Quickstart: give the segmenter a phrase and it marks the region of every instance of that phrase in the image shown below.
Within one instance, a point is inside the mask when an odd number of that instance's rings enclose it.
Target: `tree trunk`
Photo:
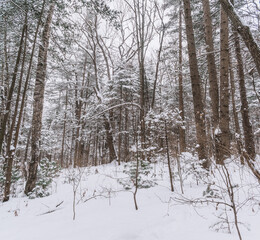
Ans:
[[[170,180],[171,191],[174,192],[173,179],[171,165],[170,157],[169,148],[168,135],[167,128],[167,124],[165,119],[164,123],[165,127],[164,125],[165,129],[164,128],[165,132],[165,138],[166,148],[167,158],[168,168]]]
[[[111,117],[110,115],[108,120],[105,116],[104,119],[104,124],[106,132],[106,138],[107,144],[109,151],[109,162],[113,162],[112,161],[117,159],[117,158],[114,146],[114,142],[112,130],[111,125]],[[111,113],[108,114],[111,115]]]
[[[45,4],[44,0],[42,7],[41,12],[38,23],[36,28],[33,45],[30,60],[26,78],[25,82],[19,114],[16,126],[16,129],[14,139],[13,147],[12,151],[10,151],[10,147],[11,142],[10,142],[9,143],[7,149],[9,149],[7,152],[9,152],[8,155],[6,174],[6,178],[5,195],[7,196],[6,200],[8,200],[9,193],[11,184],[11,175],[13,160],[15,154],[19,136],[19,134],[22,118],[24,111],[23,111],[25,104],[26,94],[29,82],[32,64],[37,38],[39,28]],[[27,173],[25,167],[25,163],[27,159],[28,147],[30,137],[31,133],[31,129],[28,135],[28,138],[25,151],[25,156],[23,161],[22,162],[22,171],[25,178],[26,180],[27,178]],[[16,108],[18,107],[19,99],[19,94],[17,94],[17,97]],[[22,65],[20,81],[21,83],[23,72],[23,67]],[[10,129],[14,128],[14,122],[15,124],[14,120]],[[10,134],[9,139],[11,141],[12,139],[12,134]],[[15,108],[15,112],[14,117],[16,114],[17,108],[16,110]],[[24,53],[26,52],[24,49]],[[20,85],[19,88],[20,90]]]
[[[136,33],[136,37],[138,53],[138,63],[139,71],[140,93],[140,117],[141,137],[141,148],[144,149],[145,147],[146,136],[145,135],[145,62],[144,64],[145,58],[145,6],[145,1],[143,0],[140,6],[140,1],[133,1],[134,6],[135,21]],[[146,158],[142,150],[141,153],[142,158],[143,160]]]
[[[229,56],[229,50],[228,39],[229,41],[228,32],[228,17],[222,7],[221,10],[221,18],[220,41],[220,116],[219,125],[220,131],[217,136],[219,141],[220,147],[219,151],[217,155],[217,159],[216,163],[223,165],[226,158],[230,156],[230,135],[229,124],[230,120],[229,115],[229,82],[228,73],[229,67],[228,69],[229,60],[228,62]]]
[[[161,34],[159,36],[159,50],[158,50],[156,66],[155,72],[155,76],[153,90],[151,106],[152,109],[154,109],[156,90],[158,80],[159,72],[159,68],[161,59],[161,55],[163,48],[164,37],[165,35],[166,29],[163,20],[163,18],[160,13],[159,15],[161,22]],[[159,13],[159,10],[156,2],[156,7]],[[149,94],[146,95],[149,96]]]
[[[183,122],[185,119],[184,109],[183,90],[183,84],[182,65],[182,11],[180,8],[179,15],[179,77],[178,75],[179,83],[179,105],[180,115]],[[179,127],[180,151],[181,152],[185,152],[186,150],[185,127],[184,129],[183,127],[183,123],[182,126]]]
[[[206,136],[205,115],[202,96],[201,83],[201,79],[199,74],[198,67],[196,51],[193,26],[192,20],[190,4],[190,0],[183,0],[184,6],[185,19],[186,31],[188,46],[190,73],[192,88],[193,99],[194,111],[196,127],[197,147],[198,155],[200,160],[204,160],[203,165],[204,168],[208,168],[209,164],[208,160]]]
[[[79,91],[78,89],[79,87],[78,78],[76,74],[76,82],[75,97],[76,101],[75,102],[75,109],[76,125],[76,129],[75,144],[74,161],[73,167],[80,167],[79,151],[80,139],[81,121],[82,106],[82,102],[78,95]]]
[[[3,90],[2,107],[3,112],[6,106],[6,101],[8,98],[9,80],[9,68],[8,59],[7,42],[7,23],[5,18],[5,24],[3,36],[3,43],[4,47],[3,52],[4,50],[3,58],[4,58],[2,74],[3,80],[2,78],[3,84]],[[0,125],[1,127],[4,119],[4,116],[6,115],[2,114],[0,116]],[[1,154],[1,149],[0,152]]]
[[[67,114],[67,110],[68,100],[68,94],[66,90],[65,103],[65,109],[64,118],[63,127],[62,142],[61,152],[60,163],[61,168],[63,168],[64,164],[64,148],[65,144],[66,132]]]
[[[221,4],[221,5],[227,14],[231,21],[235,29],[240,34],[252,57],[256,66],[259,75],[260,77],[260,48],[257,43],[252,34],[249,27],[245,25],[244,24],[234,9],[234,7],[230,1],[226,0],[219,0]]]
[[[32,135],[31,148],[32,154],[31,159],[29,164],[29,168],[28,177],[25,188],[25,194],[29,194],[34,188],[36,183],[37,177],[37,171],[38,165],[40,161],[40,143],[42,124],[42,117],[44,98],[45,80],[46,76],[47,62],[47,56],[50,34],[50,30],[54,8],[54,3],[50,7],[46,21],[43,31],[42,39],[42,43],[39,47],[39,51],[37,68],[35,85],[34,94],[33,113],[32,122]]]
[[[230,78],[231,90],[232,108],[233,115],[235,128],[235,137],[237,145],[238,154],[240,155],[240,160],[242,164],[244,164],[244,160],[242,154],[242,149],[243,147],[241,139],[241,133],[240,129],[238,116],[236,108],[235,99],[235,90],[234,75],[233,68],[231,60],[231,56],[229,54],[229,68]]]
[[[121,152],[122,136],[121,132],[122,130],[122,107],[120,107],[119,110],[119,121],[118,126],[119,124],[118,129],[119,133],[118,134],[118,163],[120,166],[121,160],[121,154],[122,150]],[[123,102],[123,98],[122,100],[123,95],[122,84],[120,86],[120,98],[121,102]]]
[[[25,33],[25,37],[23,53],[23,58],[19,83],[16,99],[15,109],[12,117],[12,121],[8,136],[7,142],[6,157],[7,167],[6,165],[5,180],[5,185],[3,202],[8,201],[9,199],[11,183],[12,174],[13,160],[15,152],[16,146],[12,146],[13,134],[14,128],[15,126],[18,109],[19,102],[20,98],[20,94],[22,85],[23,76],[25,61],[27,46],[27,14],[26,12],[25,28],[26,26]]]
[[[30,142],[31,136],[31,127],[30,129],[27,137],[27,141],[25,151],[24,157],[22,161],[22,167],[21,165],[22,170],[22,174],[23,174],[25,180],[27,180],[28,175],[26,166],[28,154]]]
[[[237,62],[237,70],[239,78],[240,97],[241,101],[241,107],[242,123],[245,141],[245,149],[250,157],[250,158],[254,159],[255,157],[255,148],[253,131],[252,126],[250,121],[249,112],[245,82],[245,78],[244,74],[243,63],[241,54],[239,38],[238,34],[236,30],[233,31],[235,46],[235,50]]]
[[[212,21],[211,17],[209,0],[202,0],[204,16],[205,38],[207,54],[207,62],[209,81],[210,88],[209,90],[209,94],[211,99],[212,127],[212,132],[210,132],[210,135],[213,136],[213,141],[215,145],[215,155],[220,151],[220,147],[217,140],[215,136],[215,131],[218,127],[219,123],[219,92],[217,74],[215,58],[214,53],[213,32],[212,27]]]
[[[212,119],[213,129],[214,131],[217,127],[219,122],[219,93],[217,75],[215,59],[214,54],[214,49],[212,27],[212,22],[210,10],[209,0],[203,0],[202,3],[203,3],[204,19],[205,35],[207,55],[207,62],[209,79],[210,89],[209,93],[210,93],[211,102],[212,114]]]
[[[20,62],[22,52],[24,37],[26,29],[27,23],[26,25],[26,21],[23,26],[22,33],[20,40],[18,52],[15,65],[11,84],[8,95],[5,112],[1,126],[0,137],[0,155],[2,151],[2,148],[5,136],[6,129],[8,120],[11,109],[11,104],[14,90],[17,76],[17,74]],[[26,18],[27,20],[27,17]]]
[[[124,129],[124,157],[125,161],[127,161],[129,154],[129,135],[128,130],[129,132],[128,121],[129,115],[128,113],[129,111],[127,107],[125,109],[125,122],[124,126],[125,124]]]
[[[20,128],[22,120],[22,118],[25,114],[25,110],[24,112],[27,95],[27,91],[29,83],[32,65],[33,65],[33,59],[36,45],[38,33],[39,31],[40,25],[42,21],[42,17],[45,5],[45,0],[44,0],[42,6],[41,11],[37,25],[34,37],[34,39],[31,54],[28,68],[26,77],[25,82],[22,98],[19,114],[17,122],[15,135],[14,146],[16,148],[18,141]]]

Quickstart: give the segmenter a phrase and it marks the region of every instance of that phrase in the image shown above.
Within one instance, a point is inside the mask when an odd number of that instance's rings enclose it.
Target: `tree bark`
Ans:
[[[29,168],[28,177],[25,188],[25,194],[29,194],[34,188],[36,184],[37,176],[37,171],[38,165],[40,161],[40,143],[42,124],[42,117],[44,98],[45,81],[46,77],[47,63],[47,55],[49,43],[50,34],[50,30],[54,8],[54,3],[50,7],[44,28],[43,30],[42,41],[41,45],[39,47],[39,51],[37,68],[35,85],[34,92],[33,114],[32,123],[32,134],[31,149],[32,153],[31,159],[29,164]]]
[[[228,66],[229,62],[229,48],[228,39],[229,41],[228,32],[228,17],[222,7],[221,10],[221,18],[220,41],[220,117],[219,124],[220,132],[218,132],[218,138],[220,146],[217,156],[216,163],[223,165],[226,158],[230,156],[230,135],[229,124],[230,120],[229,115],[229,81],[228,74],[229,70]]]
[[[109,114],[109,119],[107,119],[104,115],[104,124],[106,132],[106,139],[109,151],[109,162],[113,162],[112,161],[117,159],[117,157],[114,146],[114,140],[112,131],[111,122],[112,118],[111,120],[111,111]]]
[[[27,95],[27,91],[29,83],[32,65],[33,65],[33,59],[36,45],[38,33],[39,31],[40,25],[42,21],[42,17],[45,5],[45,0],[44,0],[42,6],[41,11],[37,25],[34,37],[32,49],[30,59],[26,77],[25,82],[24,89],[23,91],[21,104],[18,118],[16,126],[15,138],[14,143],[14,147],[16,148],[18,141],[20,128],[23,116],[25,112],[25,110],[24,112]]]
[[[12,121],[7,140],[6,157],[7,167],[6,165],[5,180],[5,185],[3,201],[4,202],[9,200],[10,191],[12,174],[13,161],[15,152],[16,146],[12,146],[13,134],[14,129],[17,115],[21,89],[22,84],[23,76],[25,61],[27,46],[27,14],[26,12],[25,29],[25,37],[23,53],[23,57],[21,69],[20,77],[17,94],[16,99],[15,109],[13,114]]]
[[[179,73],[178,77],[179,83],[179,106],[180,114],[182,121],[185,121],[184,103],[183,96],[183,83],[182,64],[182,23],[182,11],[180,8],[179,13]],[[183,123],[182,126],[179,127],[179,138],[180,148],[180,152],[185,152],[186,150],[185,127],[184,129],[183,127]]]
[[[240,97],[241,101],[241,107],[242,123],[245,141],[245,149],[250,157],[250,158],[254,159],[255,157],[255,148],[253,131],[251,121],[250,123],[249,111],[246,88],[245,83],[245,79],[243,66],[243,62],[242,58],[240,45],[239,38],[238,34],[236,30],[233,31],[235,46],[235,50],[237,62],[237,70],[239,78]]]
[[[67,110],[68,100],[68,93],[66,89],[65,104],[65,110],[63,123],[63,127],[62,142],[61,150],[60,165],[62,169],[64,165],[64,148],[65,144],[66,132],[67,114]]]
[[[161,16],[160,11],[156,2],[155,1],[155,6],[159,14],[158,14],[160,18],[161,22],[161,29],[162,27],[161,34],[159,36],[159,50],[158,50],[156,66],[155,72],[155,76],[153,90],[151,106],[152,109],[154,109],[156,90],[158,79],[159,73],[159,69],[163,47],[164,38],[166,30],[163,20],[163,16]]]
[[[144,0],[141,1],[142,3],[138,0],[139,1],[133,1],[134,7],[135,22],[136,32],[136,37],[138,53],[138,60],[140,88],[140,116],[141,138],[141,145],[142,149],[146,148],[145,147],[146,136],[145,135],[145,67],[144,63],[145,57],[145,5],[146,5]],[[141,155],[143,160],[145,159],[145,155],[144,155],[143,151]]]
[[[3,111],[4,110],[6,105],[6,101],[8,97],[9,81],[9,65],[8,60],[7,39],[7,23],[5,18],[5,24],[3,34],[3,46],[4,44],[3,51],[4,51],[3,56],[4,59],[2,67],[3,67],[2,74],[3,79],[2,80],[3,85],[2,85],[4,89],[3,90],[2,107]],[[0,126],[2,126],[2,123],[4,119],[4,114],[3,114],[1,115],[0,116]]]
[[[210,90],[209,88],[209,93],[211,101],[212,125],[212,131],[210,131],[210,136],[214,137],[213,138],[213,147],[215,144],[214,152],[216,157],[220,149],[219,143],[215,135],[215,130],[218,128],[219,124],[219,88],[218,83],[216,66],[214,50],[213,34],[212,25],[212,21],[210,9],[210,5],[209,0],[203,0],[202,2],[203,6],[204,18],[205,38],[207,55],[207,63],[209,80]]]
[[[212,26],[212,22],[210,10],[209,0],[203,0],[202,3],[203,3],[204,21],[205,32],[205,36],[207,55],[207,62],[209,79],[210,89],[209,93],[211,99],[212,119],[213,129],[214,131],[217,127],[219,122],[219,93],[217,75],[215,59],[214,52],[213,35]]]
[[[235,98],[235,88],[234,75],[233,68],[231,60],[231,56],[229,56],[229,70],[230,78],[231,90],[232,108],[233,115],[235,128],[235,137],[237,145],[238,154],[240,155],[240,160],[243,165],[244,163],[244,161],[242,153],[242,149],[243,147],[241,139],[241,133],[239,123],[238,114],[236,109]]]
[[[120,166],[121,162],[121,156],[122,150],[121,152],[122,138],[122,132],[121,134],[122,128],[122,105],[119,109],[119,116],[118,131],[119,131],[118,134],[118,163]],[[123,102],[123,93],[122,84],[120,84],[120,102]]]
[[[129,131],[128,123],[129,113],[128,115],[129,111],[127,107],[125,109],[125,117],[124,132],[124,158],[126,162],[129,156],[129,134],[128,130]]]
[[[167,128],[167,124],[165,119],[164,123],[165,137],[166,148],[167,158],[168,168],[170,180],[171,192],[174,192],[173,179],[171,165],[170,157],[169,148],[168,135]]]
[[[79,89],[79,83],[77,73],[76,75],[76,81],[75,98],[75,109],[76,125],[76,129],[75,144],[74,161],[74,165],[73,163],[74,168],[76,167],[80,167],[79,149],[80,143],[80,138],[81,124],[81,120],[82,106],[81,95],[80,91],[82,91],[81,89],[79,92],[78,87]],[[84,68],[85,70],[85,67]]]
[[[256,66],[259,75],[260,77],[260,48],[257,43],[252,34],[250,28],[243,23],[238,15],[234,9],[234,7],[230,1],[228,0],[219,0],[221,4],[221,5],[230,19],[234,27],[241,36],[243,40],[249,51],[250,52]]]
[[[188,44],[189,63],[192,88],[193,100],[194,111],[196,128],[197,147],[198,155],[200,160],[204,160],[203,165],[204,168],[208,168],[209,164],[208,160],[206,136],[205,115],[202,96],[201,83],[201,79],[199,73],[197,59],[195,42],[194,35],[193,25],[192,21],[190,4],[190,0],[183,0],[185,17],[186,32]]]
[[[26,26],[27,26],[26,21],[23,26],[21,38],[20,37],[19,47],[17,55],[16,61],[12,78],[12,80],[8,95],[5,112],[1,126],[0,137],[0,153],[1,155],[3,143],[4,141],[5,135],[8,119],[11,109],[11,102],[13,95],[14,90],[17,77],[17,74],[21,58],[22,51],[24,38],[25,34]]]

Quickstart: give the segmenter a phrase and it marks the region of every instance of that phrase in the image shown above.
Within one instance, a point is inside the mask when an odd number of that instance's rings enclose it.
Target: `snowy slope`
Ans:
[[[64,170],[60,177],[56,179],[52,187],[52,195],[44,198],[32,199],[23,196],[11,199],[8,203],[0,203],[0,239],[13,240],[71,240],[75,239],[98,240],[181,240],[232,240],[239,239],[232,223],[232,234],[217,232],[210,228],[219,220],[217,217],[220,210],[216,210],[216,205],[209,205],[205,204],[194,206],[190,204],[181,204],[172,199],[181,197],[179,187],[179,183],[175,180],[175,192],[171,193],[169,189],[169,182],[166,165],[154,165],[154,180],[158,183],[155,187],[138,190],[137,197],[139,210],[135,211],[132,192],[123,190],[122,185],[118,183],[117,179],[126,177],[121,166],[113,164],[85,169],[80,169],[81,174],[68,170]],[[260,240],[260,230],[259,226],[260,220],[259,207],[247,204],[239,214],[239,220],[251,228],[249,229],[241,225],[240,229],[244,240]],[[203,183],[198,185],[190,180],[186,180],[184,187],[186,197],[201,196],[206,187]],[[68,180],[78,175],[82,176],[75,183],[80,183],[77,189],[75,218],[73,222],[73,183]],[[94,198],[93,195],[102,195]],[[244,175],[244,179],[249,178]]]

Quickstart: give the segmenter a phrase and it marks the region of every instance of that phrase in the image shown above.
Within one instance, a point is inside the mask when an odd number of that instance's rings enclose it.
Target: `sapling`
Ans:
[[[215,165],[216,172],[215,177],[208,176],[208,180],[204,179],[207,184],[206,190],[203,193],[203,197],[193,198],[193,199],[185,197],[184,195],[180,195],[176,197],[170,199],[183,204],[189,204],[196,208],[200,205],[206,204],[215,206],[216,210],[223,210],[218,217],[221,220],[210,227],[217,229],[217,231],[225,229],[230,233],[231,231],[231,223],[233,222],[239,238],[239,240],[243,240],[239,226],[238,213],[241,208],[248,202],[252,200],[252,197],[249,196],[243,201],[238,202],[237,200],[238,189],[238,185],[233,183],[228,167],[225,165],[221,166]],[[231,221],[228,212],[231,212],[233,216],[234,221]],[[225,208],[221,208],[222,205]]]
[[[132,149],[132,151],[136,151],[136,161],[133,161],[124,165],[124,169],[123,172],[128,175],[128,178],[118,179],[118,182],[123,185],[124,189],[127,190],[132,190],[133,188],[133,195],[135,207],[136,210],[138,210],[137,200],[136,198],[138,189],[147,188],[153,187],[156,183],[153,181],[148,179],[152,174],[152,170],[151,163],[147,161],[140,159],[138,152],[138,151]]]
[[[77,167],[78,168],[72,168],[68,169],[68,171],[66,175],[66,177],[68,181],[68,183],[72,185],[73,201],[72,205],[73,215],[73,220],[75,220],[76,216],[76,200],[78,189],[80,185],[82,178],[85,172],[85,168],[81,168]]]

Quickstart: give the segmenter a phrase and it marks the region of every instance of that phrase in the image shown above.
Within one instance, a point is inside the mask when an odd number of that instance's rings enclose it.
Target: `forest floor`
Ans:
[[[184,181],[184,194],[180,193],[180,183],[175,175],[174,187],[175,191],[171,193],[170,188],[167,164],[153,164],[149,177],[157,184],[153,187],[138,190],[137,195],[138,210],[135,210],[132,190],[125,190],[120,182],[124,181],[132,184],[127,174],[123,173],[124,167],[112,163],[107,165],[76,170],[68,169],[62,171],[52,184],[51,195],[46,197],[31,199],[22,195],[17,198],[12,198],[8,203],[0,203],[0,239],[11,240],[77,240],[81,239],[90,240],[209,240],[234,240],[239,239],[234,223],[234,217],[231,209],[222,204],[204,202],[206,198],[203,194],[209,185],[199,182],[192,176],[186,177]],[[260,240],[260,213],[259,198],[260,192],[259,185],[247,168],[243,169],[232,163],[227,167],[233,182],[236,186],[234,190],[236,204],[239,209],[238,218],[242,239],[247,240]],[[224,183],[219,187],[212,190],[213,194],[218,193],[223,198],[213,198],[209,200],[230,203]],[[75,220],[73,220],[73,206],[74,192],[75,194]],[[214,181],[219,181],[216,175]],[[231,234],[227,233],[229,227]]]

